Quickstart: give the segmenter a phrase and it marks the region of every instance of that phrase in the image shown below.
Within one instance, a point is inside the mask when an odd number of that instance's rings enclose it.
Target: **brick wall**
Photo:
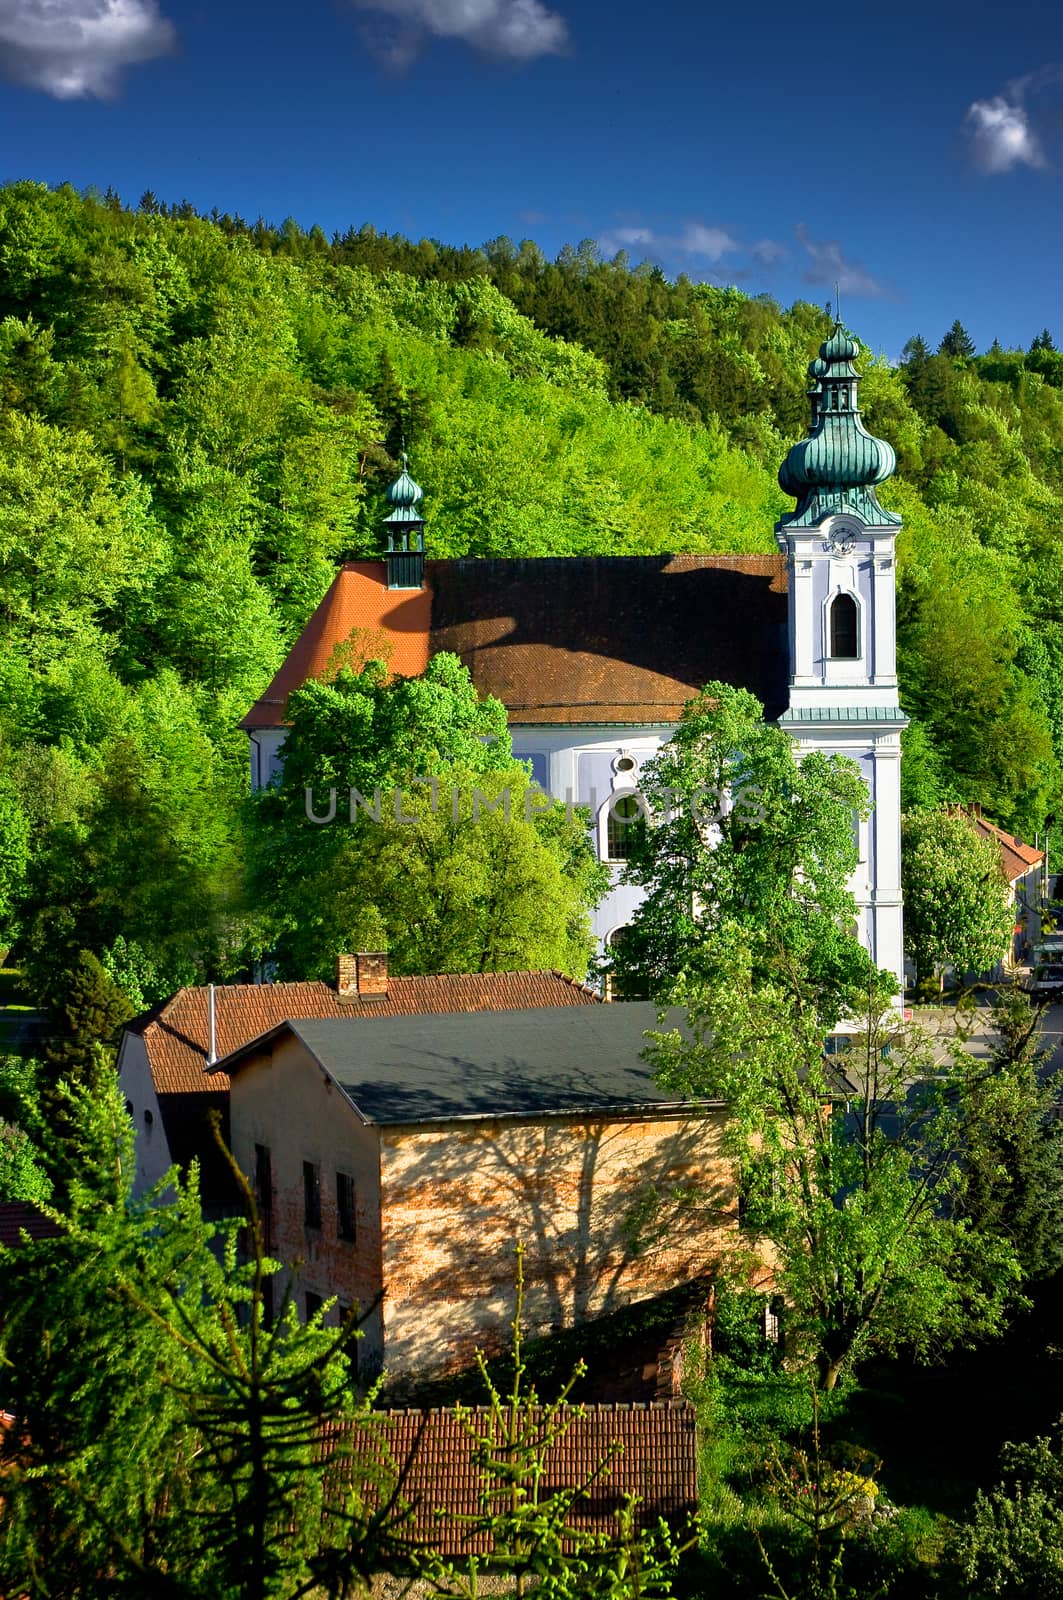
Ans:
[[[732,1166],[721,1149],[723,1115],[595,1122],[554,1119],[522,1124],[501,1121],[381,1131],[382,1267],[385,1284],[384,1337],[388,1370],[396,1374],[448,1370],[468,1363],[476,1348],[497,1349],[505,1336],[513,1308],[514,1242],[520,1237],[525,1245],[526,1325],[535,1333],[573,1324],[667,1290],[703,1271],[728,1243],[736,1243],[737,1199]]]

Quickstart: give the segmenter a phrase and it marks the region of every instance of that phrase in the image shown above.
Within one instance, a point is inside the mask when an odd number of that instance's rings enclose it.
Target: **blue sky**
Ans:
[[[983,349],[994,339],[1024,345],[1047,324],[1063,348],[1063,24],[1057,0],[1017,0],[1007,8],[977,0],[893,0],[888,7],[656,0],[299,0],[0,0],[0,176],[116,188],[129,203],[150,187],[162,198],[341,230],[353,223],[473,245],[498,234],[535,238],[548,253],[586,237],[700,278],[792,299],[831,300],[840,278],[844,318],[865,341],[894,357],[913,331],[935,342],[957,316]]]

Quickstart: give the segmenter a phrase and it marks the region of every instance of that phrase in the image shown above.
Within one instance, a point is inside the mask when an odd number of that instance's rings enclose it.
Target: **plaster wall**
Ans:
[[[256,1168],[256,1143],[270,1150],[273,1196],[271,1251],[294,1272],[288,1275],[303,1314],[305,1292],[367,1307],[381,1290],[380,1167],[377,1130],[365,1125],[299,1041],[289,1036],[244,1064],[232,1079],[230,1109],[232,1149],[243,1172],[253,1180]],[[356,1236],[352,1243],[339,1238],[336,1172],[348,1174],[355,1180]],[[369,1318],[357,1350],[359,1365],[371,1370],[383,1359],[380,1309]],[[305,1226],[303,1168],[304,1161],[314,1163],[319,1171],[321,1222],[319,1229]]]
[[[514,1300],[514,1246],[519,1239],[525,1246],[525,1328],[535,1334],[577,1324],[679,1285],[704,1270],[737,1238],[737,1195],[732,1164],[722,1150],[723,1112],[709,1112],[702,1116],[598,1121],[551,1118],[530,1122],[500,1120],[381,1130],[381,1176],[385,1362],[395,1375],[456,1369],[468,1363],[478,1348],[491,1353],[501,1347],[512,1317]]]
[[[172,1159],[144,1042],[139,1036],[127,1032],[123,1036],[117,1066],[120,1088],[135,1130],[135,1161],[134,1194],[140,1195],[160,1181],[172,1165]]]

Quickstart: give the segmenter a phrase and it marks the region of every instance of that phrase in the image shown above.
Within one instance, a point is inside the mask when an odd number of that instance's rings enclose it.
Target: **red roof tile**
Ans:
[[[381,562],[351,562],[342,567],[267,689],[240,724],[246,731],[283,724],[288,695],[309,679],[324,676],[338,646],[346,643],[355,628],[375,633],[386,632],[391,648],[389,666],[394,673],[409,677],[423,672],[428,662],[431,597],[430,590],[388,590],[385,586],[386,565]]]
[[[544,1496],[585,1483],[617,1442],[622,1448],[569,1514],[571,1526],[602,1533],[615,1532],[614,1513],[630,1494],[640,1499],[635,1522],[643,1529],[663,1517],[674,1523],[695,1511],[697,1502],[695,1409],[686,1401],[645,1404],[589,1405],[546,1454],[546,1473],[539,1492]],[[409,1534],[448,1555],[479,1553],[491,1549],[486,1536],[469,1536],[458,1519],[480,1514],[482,1476],[473,1459],[474,1444],[467,1430],[452,1409],[425,1411],[392,1411],[369,1420],[367,1427],[401,1478],[401,1495],[415,1510]],[[473,1408],[468,1415],[478,1431],[487,1431],[490,1415],[488,1408]],[[347,1429],[331,1429],[325,1438],[332,1445],[353,1436]]]
[[[323,675],[335,650],[356,627],[386,631],[392,644],[391,668],[410,676],[423,670],[430,652],[453,651],[465,662],[480,693],[502,699],[514,724],[670,723],[677,720],[684,703],[712,678],[751,689],[775,717],[785,706],[787,673],[787,572],[781,554],[501,559],[472,558],[427,562],[424,591],[387,591],[383,562],[350,563],[342,569],[268,689],[244,719],[244,729],[282,726],[287,696],[310,677]]]
[[[340,1018],[365,1021],[376,1018],[596,1004],[601,998],[592,990],[558,972],[537,972],[389,976],[387,996],[341,1001],[333,987],[321,981],[250,985],[215,987],[216,1049],[220,1060],[285,1020]],[[219,1106],[226,1102],[229,1079],[224,1073],[205,1075],[208,1046],[208,988],[182,988],[173,998],[131,1023],[127,1031],[143,1037],[156,1092],[161,1096],[220,1095]]]
[[[1024,843],[984,817],[975,813],[965,812],[973,827],[983,837],[995,840],[999,848],[1002,869],[1009,883],[1013,883],[1044,861],[1044,852]]]

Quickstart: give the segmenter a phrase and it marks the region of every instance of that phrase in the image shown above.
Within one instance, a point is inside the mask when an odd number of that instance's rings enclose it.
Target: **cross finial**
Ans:
[[[835,307],[835,319],[840,325],[841,321],[840,290],[840,283],[836,280],[835,288],[836,292]]]

